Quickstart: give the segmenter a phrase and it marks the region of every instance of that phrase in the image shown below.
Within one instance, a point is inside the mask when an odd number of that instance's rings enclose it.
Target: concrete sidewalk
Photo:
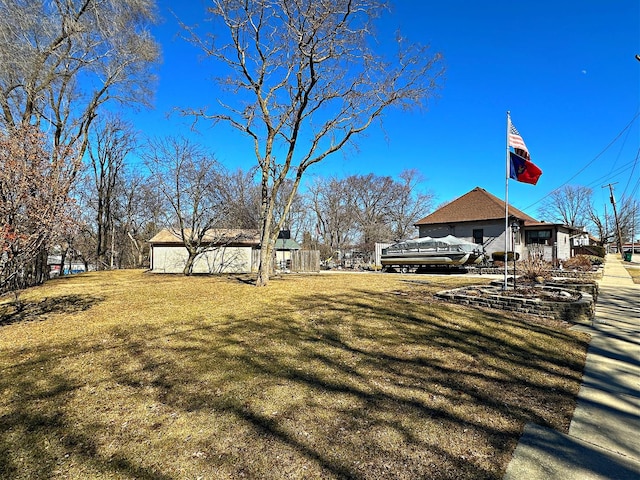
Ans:
[[[640,285],[634,284],[618,255],[608,255],[597,301],[595,318],[591,327],[579,326],[575,328],[591,334],[582,383],[568,434],[531,424],[526,425],[503,480],[539,479],[586,480],[605,479],[640,480]]]

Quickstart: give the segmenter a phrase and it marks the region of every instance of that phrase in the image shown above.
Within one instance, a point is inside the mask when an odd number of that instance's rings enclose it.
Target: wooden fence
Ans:
[[[275,269],[287,270],[300,273],[305,272],[316,272],[320,271],[320,252],[317,250],[300,250],[296,251],[286,252],[290,253],[290,257],[283,262],[277,262],[274,256],[273,261],[273,273],[275,273]],[[252,249],[252,266],[251,271],[256,272],[258,268],[260,257],[260,249]]]
[[[291,272],[318,272],[320,269],[320,252],[317,250],[299,250],[295,251],[291,251]]]

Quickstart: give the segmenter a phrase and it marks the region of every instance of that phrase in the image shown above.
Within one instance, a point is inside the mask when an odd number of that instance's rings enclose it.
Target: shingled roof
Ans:
[[[239,245],[255,246],[259,245],[259,230],[229,229],[212,229],[207,231],[203,239],[203,243],[210,243],[222,245]],[[150,244],[161,244],[176,245],[183,244],[179,231],[165,228],[159,232],[152,238],[149,241]],[[184,232],[188,235],[189,231]]]
[[[505,202],[480,187],[474,189],[449,203],[427,216],[417,222],[414,226],[437,224],[447,224],[464,222],[494,220],[505,218]],[[521,211],[509,205],[509,216],[515,217],[528,223],[533,222],[538,223],[538,221]]]

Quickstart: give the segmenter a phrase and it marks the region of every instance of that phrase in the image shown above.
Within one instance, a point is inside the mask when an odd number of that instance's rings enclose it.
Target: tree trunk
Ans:
[[[68,249],[65,249],[61,251],[61,259],[59,268],[60,268],[59,276],[61,277],[64,276],[64,266],[66,262],[67,250]]]
[[[195,252],[189,251],[187,260],[185,266],[183,270],[183,274],[186,276],[190,276],[193,272],[193,268],[196,256],[197,256],[197,252]]]
[[[136,260],[134,261],[136,262],[135,267],[143,267],[143,255],[142,248],[129,231],[127,231],[127,235],[131,241],[133,248],[133,256]]]
[[[256,286],[263,287],[268,285],[272,264],[272,257],[274,238],[272,242],[271,234],[273,218],[274,199],[264,192],[267,190],[267,183],[266,176],[263,171],[263,178],[262,185],[263,193],[262,214],[261,235],[260,244],[261,248],[260,255],[260,260],[258,268],[258,274],[256,282]]]
[[[272,244],[269,231],[263,230],[261,237],[261,243],[260,258],[258,270],[258,274],[256,282],[256,286],[261,287],[268,285],[272,264]]]
[[[104,231],[105,227],[104,222],[104,206],[102,198],[102,188],[98,188],[97,211],[96,219],[97,221],[96,255],[96,270],[104,270],[104,254],[105,250],[104,245],[105,232]]]
[[[37,255],[35,257],[34,262],[32,266],[32,275],[30,284],[27,286],[39,285],[43,284],[47,280],[49,279],[48,264],[48,251],[46,247],[42,246],[39,247]]]

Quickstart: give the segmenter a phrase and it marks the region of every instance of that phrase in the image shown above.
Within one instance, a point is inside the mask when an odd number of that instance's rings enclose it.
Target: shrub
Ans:
[[[600,257],[589,255],[578,255],[566,260],[563,264],[564,268],[582,271],[587,271],[591,270],[593,265],[598,265],[602,263],[602,259]]]
[[[529,280],[537,280],[540,278],[546,279],[550,278],[550,274],[552,266],[550,262],[544,260],[544,254],[541,248],[537,249],[532,246],[530,247],[528,258],[521,262],[519,267],[523,277]]]
[[[576,247],[576,253],[579,254],[594,256],[605,258],[606,254],[606,250],[605,247],[598,245],[589,245],[587,246],[580,246]]]
[[[604,256],[601,257],[601,256],[590,255],[588,256],[593,266],[595,266],[602,265],[604,262]]]

